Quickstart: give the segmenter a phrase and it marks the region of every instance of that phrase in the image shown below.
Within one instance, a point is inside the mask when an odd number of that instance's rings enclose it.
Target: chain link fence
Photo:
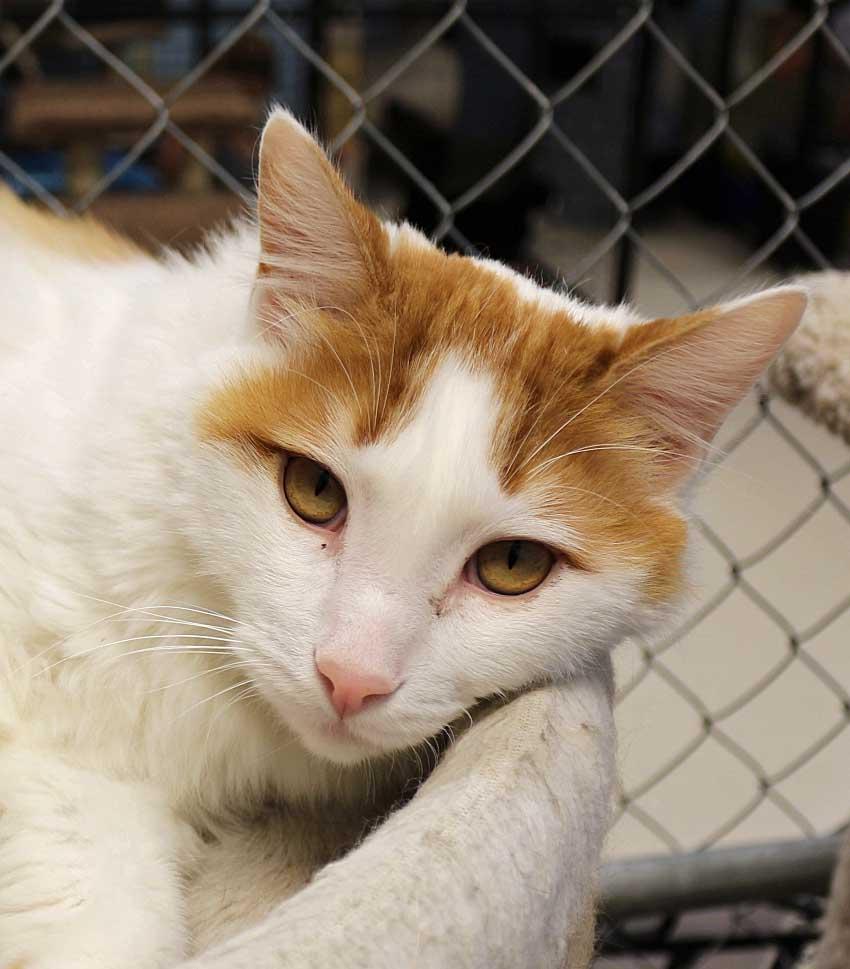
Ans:
[[[93,209],[147,241],[183,243],[251,198],[252,152],[265,104],[274,97],[317,124],[361,192],[387,214],[409,216],[450,248],[493,255],[597,299],[635,298],[645,312],[680,312],[781,275],[847,261],[850,220],[850,4],[834,2],[522,2],[138,2],[119,5],[8,0],[0,6],[0,168],[11,185],[61,213]],[[726,459],[749,483],[739,492],[720,468],[702,520],[702,590],[684,621],[657,643],[630,643],[619,653],[623,778],[610,877],[647,876],[627,855],[689,852],[774,838],[807,839],[826,858],[815,881],[822,886],[832,842],[813,840],[835,831],[850,809],[846,766],[850,745],[850,454],[761,388],[735,416],[722,444]],[[606,930],[607,952],[666,953],[671,966],[693,965],[719,945],[757,939],[764,965],[791,965],[820,909],[791,883],[780,917],[738,908],[683,934],[678,920],[628,934],[621,921]],[[609,898],[613,922],[630,914],[622,894]],[[782,848],[750,857],[730,848],[755,871]],[[145,223],[160,201],[159,224]]]

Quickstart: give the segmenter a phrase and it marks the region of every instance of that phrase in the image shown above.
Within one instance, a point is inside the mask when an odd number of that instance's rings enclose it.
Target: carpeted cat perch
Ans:
[[[810,290],[810,303],[801,323],[770,370],[770,383],[785,399],[850,443],[850,274],[834,271],[810,274],[798,280]]]
[[[592,905],[601,843],[607,829],[615,768],[610,669],[606,660],[597,672],[569,683],[532,689],[484,716],[450,747],[441,762],[413,798],[343,858],[321,869],[312,880],[257,925],[186,964],[185,969],[436,969],[586,969],[593,943]]]
[[[799,280],[810,290],[809,306],[800,325],[770,370],[771,384],[782,396],[850,444],[850,272],[829,271],[805,276]],[[847,874],[850,870],[850,835],[846,835],[841,859],[837,867],[820,943],[804,957],[800,969],[842,969],[850,964],[850,904]]]

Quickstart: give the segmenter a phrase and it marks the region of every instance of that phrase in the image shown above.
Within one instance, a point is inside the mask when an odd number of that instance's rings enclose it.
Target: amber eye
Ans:
[[[519,595],[530,591],[542,583],[549,573],[554,562],[554,555],[547,547],[537,542],[526,540],[509,540],[495,542],[482,547],[475,555],[475,564],[479,580],[486,589],[501,595]]]
[[[284,494],[292,510],[301,518],[310,523],[319,525],[326,524],[335,519],[346,506],[346,494],[340,482],[324,467],[311,459],[301,456],[290,456],[286,462],[283,474],[283,488]]]

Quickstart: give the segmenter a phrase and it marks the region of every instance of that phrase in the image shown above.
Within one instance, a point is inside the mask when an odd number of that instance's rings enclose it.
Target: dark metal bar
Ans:
[[[806,77],[802,111],[800,117],[800,128],[797,149],[797,163],[802,171],[809,171],[811,167],[811,152],[817,142],[821,121],[821,97],[823,72],[829,62],[828,51],[822,32],[818,30],[811,39],[811,58]]]
[[[612,955],[625,953],[662,953],[687,959],[688,963],[701,957],[720,948],[724,950],[743,950],[776,947],[800,948],[818,937],[817,932],[813,929],[809,931],[800,929],[782,933],[761,933],[736,936],[732,935],[722,940],[712,936],[689,936],[660,940],[636,938],[632,936],[613,938],[607,942],[602,940],[601,951]]]
[[[629,114],[630,118],[629,127],[624,143],[626,175],[623,194],[627,200],[631,199],[639,189],[644,170],[644,164],[649,126],[651,81],[654,64],[653,47],[648,32],[642,31],[633,39],[637,47],[635,58],[634,81],[632,88],[634,93]],[[629,297],[634,265],[634,243],[628,235],[624,235],[619,245],[616,272],[613,291],[613,302],[620,303]]]
[[[195,0],[194,19],[197,32],[196,37],[197,57],[199,61],[208,55],[212,47],[212,8],[210,0]]]
[[[797,894],[827,894],[841,836],[835,836],[797,841],[783,841],[675,855],[655,856],[606,864],[603,868],[600,907],[601,914],[610,919],[671,912],[723,904],[786,899]]]
[[[332,14],[333,3],[328,0],[312,0],[306,5],[309,12],[307,26],[308,34],[307,41],[309,45],[323,60],[327,54],[326,33],[327,24]],[[323,85],[323,78],[321,73],[311,64],[308,76],[308,102],[315,121],[320,120],[321,106],[320,102]]]
[[[725,98],[733,88],[733,69],[735,42],[739,20],[740,8],[740,0],[724,0],[719,19],[721,28],[720,34],[715,85],[718,92]]]

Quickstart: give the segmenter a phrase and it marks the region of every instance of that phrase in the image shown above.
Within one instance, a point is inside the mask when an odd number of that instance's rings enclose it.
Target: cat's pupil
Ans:
[[[323,468],[320,472],[316,480],[314,492],[314,496],[317,497],[323,492],[329,483],[330,475],[329,471]]]
[[[513,542],[510,546],[507,558],[507,564],[509,569],[513,569],[520,557],[520,547],[519,542]]]

